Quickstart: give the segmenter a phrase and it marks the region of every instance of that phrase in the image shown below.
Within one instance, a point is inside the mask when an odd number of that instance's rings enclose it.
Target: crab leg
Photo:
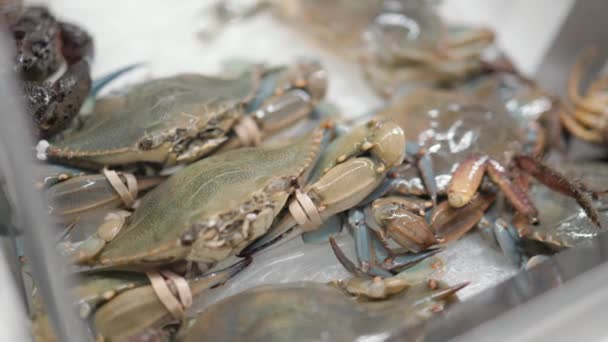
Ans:
[[[330,235],[335,235],[339,234],[342,230],[343,224],[343,220],[342,215],[334,215],[326,220],[319,228],[318,230],[306,232],[302,233],[302,240],[306,243],[322,243],[327,242]]]
[[[349,224],[352,229],[352,234],[355,241],[356,252],[358,261],[361,266],[360,270],[371,276],[389,277],[393,275],[386,270],[379,266],[378,260],[388,258],[388,252],[376,237],[371,234],[363,218],[364,214],[359,210],[354,210],[349,213]],[[339,251],[334,250],[339,249],[337,245],[332,247],[339,261],[342,257],[343,253]]]
[[[571,133],[575,136],[583,140],[588,141],[595,143],[601,143],[605,140],[601,133],[594,129],[583,126],[578,122],[569,114],[565,112],[560,112],[560,119],[562,123],[568,130]]]
[[[248,107],[247,112],[253,115],[265,135],[271,135],[310,114],[313,108],[325,95],[327,87],[327,74],[325,70],[318,62],[311,60],[303,60],[287,70],[264,76],[259,93]]]
[[[529,174],[552,190],[556,191],[570,197],[574,198],[584,211],[592,222],[599,227],[601,227],[597,210],[593,206],[589,197],[584,192],[585,187],[579,184],[572,182],[565,177],[536,159],[525,155],[519,155],[514,157],[513,161],[518,168]]]
[[[448,187],[448,201],[451,206],[455,208],[459,208],[470,202],[475,194],[476,194],[486,172],[492,181],[503,191],[507,198],[517,210],[521,212],[533,220],[536,220],[538,214],[536,209],[526,193],[517,183],[512,182],[505,168],[497,161],[484,156],[473,155],[465,159],[457,168],[452,175],[452,179]]]
[[[165,323],[173,321],[171,314],[158,298],[151,285],[147,285],[126,291],[116,296],[113,300],[99,308],[95,314],[94,323],[97,332],[106,338],[123,338],[140,332],[148,328],[162,328]],[[206,290],[223,283],[246,267],[250,263],[251,259],[245,259],[222,270],[189,280],[188,284],[193,297],[198,296]]]
[[[426,188],[432,201],[434,208],[437,204],[437,198],[438,188],[435,179],[435,175],[432,160],[430,155],[427,150],[423,149],[417,144],[409,141],[406,145],[406,155],[413,158],[420,173]]]
[[[349,272],[358,277],[364,277],[369,278],[370,276],[364,272],[351,261],[344,253],[338,245],[334,238],[330,237],[329,239],[331,247],[338,260],[343,266]]]
[[[379,227],[372,215],[375,214],[367,207],[365,213],[358,209],[349,211],[349,222],[355,241],[358,259],[364,271],[371,275],[385,276],[374,272],[374,267],[378,261],[382,259],[381,269],[388,271],[398,271],[412,266],[430,256],[435,254],[440,250],[434,250],[424,251],[417,254],[410,253],[408,249],[404,252],[391,249],[388,245],[386,233],[384,228]],[[376,203],[376,205],[385,206],[390,213],[395,207],[391,202],[395,199],[387,198],[390,204]],[[417,245],[413,241],[414,249],[419,249],[429,244]],[[403,209],[408,211],[407,207],[399,206],[399,215]],[[422,229],[430,232],[431,236],[430,228],[426,224]],[[431,245],[436,242],[433,236]],[[374,230],[375,234],[370,234],[370,230]],[[372,269],[367,267],[372,265]]]
[[[496,160],[490,159],[488,163],[487,170],[488,175],[490,178],[502,191],[511,204],[515,207],[515,209],[530,219],[534,222],[538,220],[538,211],[524,189],[520,187],[519,182],[513,182],[510,178],[505,168],[498,162]]]
[[[104,75],[97,79],[93,80],[89,97],[94,98],[98,96],[101,91],[109,84],[121,76],[126,74],[133,70],[134,70],[143,66],[143,63],[135,63],[128,65],[113,71],[105,75]]]
[[[65,243],[64,253],[68,254],[71,261],[79,264],[91,260],[94,256],[98,255],[108,242],[112,241],[119,233],[125,225],[127,217],[132,213],[127,211],[121,210],[120,211],[110,212],[106,217],[104,223],[100,225],[95,234],[74,246],[72,246],[70,242]]]
[[[568,83],[568,94],[572,102],[578,107],[585,111],[597,114],[601,114],[604,112],[604,108],[597,108],[594,103],[585,100],[579,93],[580,82],[582,77],[583,69],[587,67],[591,60],[596,54],[598,50],[592,49],[587,49],[579,58],[570,75]]]
[[[304,188],[302,194],[309,198],[307,207],[313,207],[316,216],[321,217],[316,221],[323,221],[336,214],[356,206],[378,187],[383,181],[389,168],[402,163],[404,156],[405,137],[400,127],[389,121],[371,121],[344,135],[339,137],[330,144],[309,178],[309,185]],[[310,212],[305,212],[297,217],[292,209],[302,205],[297,197],[289,204],[291,215],[286,215],[263,236],[243,250],[241,255],[247,255],[276,242],[279,238],[289,235],[300,234],[302,230],[315,230],[319,227],[305,227],[304,216],[309,216]],[[360,157],[362,153],[367,153],[371,157]],[[295,228],[296,222],[303,227]]]
[[[486,210],[492,203],[495,197],[495,194],[483,195],[478,193],[466,206],[459,208],[452,207],[446,202],[441,203],[431,218],[431,227],[440,243],[446,243],[458,239],[475,226],[482,218]]]

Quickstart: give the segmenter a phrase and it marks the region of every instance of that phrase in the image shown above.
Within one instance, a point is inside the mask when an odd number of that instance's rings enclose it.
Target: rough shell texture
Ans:
[[[198,140],[210,151],[226,139],[225,134],[242,114],[243,104],[253,96],[259,82],[259,71],[250,71],[234,79],[223,79],[191,74],[184,74],[167,78],[158,79],[135,86],[123,96],[111,97],[99,100],[91,117],[86,120],[82,128],[60,140],[52,142],[47,151],[48,157],[87,166],[96,165],[113,165],[143,161],[165,164],[176,163],[169,159],[171,152],[176,159],[180,152],[187,150],[191,141]]]
[[[304,173],[314,162],[319,151],[323,133],[321,128],[311,134],[288,146],[271,148],[250,148],[231,151],[199,161],[180,171],[142,198],[140,206],[130,218],[127,227],[101,252],[100,259],[104,264],[131,264],[148,265],[161,264],[185,258],[191,249],[193,241],[185,242],[187,234],[191,240],[208,240],[209,244],[203,247],[198,246],[198,261],[214,262],[250,242],[266,230],[274,217],[283,206],[292,189],[293,181]],[[244,221],[249,214],[257,214],[252,230],[256,228],[256,222],[261,220],[259,230],[250,234],[242,231]]]
[[[396,296],[387,301],[359,303],[355,300],[344,295],[340,290],[319,283],[303,282],[271,286],[264,286],[246,291],[226,299],[210,307],[202,313],[192,327],[181,334],[182,341],[199,341],[203,340],[232,341],[246,340],[251,341],[353,341],[364,335],[386,334],[394,329],[417,323],[431,315],[432,310],[441,310],[453,297],[435,301],[428,297],[435,292],[446,288],[445,284],[435,283],[438,287],[432,288],[425,282],[414,286],[401,295]]]
[[[492,109],[476,103],[470,98],[451,93],[423,89],[397,99],[382,111],[378,115],[390,118],[401,126],[408,140],[414,141],[431,154],[437,184],[440,192],[444,191],[451,178],[451,174],[459,162],[473,154],[487,155],[501,162],[508,160],[509,152],[518,151],[521,147],[518,131],[518,123],[511,117],[499,109]],[[410,194],[422,194],[426,193],[425,189],[416,169],[410,165],[404,165],[399,172],[399,176],[406,181],[403,185]]]

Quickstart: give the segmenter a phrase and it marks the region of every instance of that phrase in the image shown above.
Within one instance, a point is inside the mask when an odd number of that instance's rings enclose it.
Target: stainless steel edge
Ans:
[[[6,185],[12,208],[12,214],[16,224],[21,230],[25,254],[31,265],[32,274],[44,301],[57,335],[59,341],[87,341],[84,323],[78,319],[73,309],[67,292],[68,286],[60,259],[54,248],[52,232],[42,196],[33,186],[34,175],[33,144],[22,108],[21,98],[15,88],[14,73],[10,68],[12,51],[7,43],[7,36],[5,30],[0,30],[0,90],[2,121],[0,125],[0,141],[6,158],[0,166],[5,179],[9,180]]]
[[[459,341],[486,341],[491,337],[493,341],[527,340],[540,341],[560,341],[552,339],[558,330],[564,336],[586,336],[585,341],[594,341],[587,336],[592,332],[608,331],[602,323],[592,329],[586,328],[592,321],[585,312],[596,311],[603,306],[608,308],[608,291],[599,291],[608,279],[608,233],[602,233],[596,239],[556,255],[549,260],[527,271],[519,272],[516,276],[461,303],[456,304],[439,317],[417,327],[398,332],[393,340],[403,340],[445,341],[452,339]],[[570,325],[575,319],[584,320],[585,329]]]

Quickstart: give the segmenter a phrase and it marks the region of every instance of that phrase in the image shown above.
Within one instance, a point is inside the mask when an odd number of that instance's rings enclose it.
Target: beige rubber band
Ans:
[[[310,231],[311,229],[309,222],[310,222],[307,216],[304,211],[301,207],[298,201],[294,199],[289,205],[289,210],[291,214],[297,223],[301,226],[304,231]]]
[[[193,301],[192,294],[189,286],[186,280],[182,277],[170,271],[166,270],[161,272],[161,274],[173,282],[177,291],[181,304],[185,311],[192,305]]]
[[[104,175],[110,183],[121,199],[126,207],[132,207],[137,197],[138,191],[137,181],[135,177],[131,174],[127,173],[122,173],[126,181],[126,186],[116,171],[110,170],[105,167],[102,171]]]
[[[300,191],[301,190],[296,190],[295,197],[291,202],[289,206],[290,212],[296,221],[302,228],[306,232],[316,230],[322,223],[322,219],[317,207],[307,194]]]
[[[146,273],[154,290],[154,291],[161,302],[167,309],[175,319],[182,320],[185,316],[185,311],[182,305],[174,295],[171,291],[167,285],[165,280],[160,273],[156,272],[148,272]]]
[[[261,143],[262,137],[258,124],[255,121],[251,116],[243,116],[240,120],[238,124],[234,126],[235,133],[241,142],[242,146],[257,146]]]

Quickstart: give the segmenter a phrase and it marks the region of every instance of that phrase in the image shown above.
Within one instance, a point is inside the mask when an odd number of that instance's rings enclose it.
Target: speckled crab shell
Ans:
[[[98,100],[93,115],[87,119],[79,130],[63,138],[52,141],[46,151],[47,156],[51,159],[84,167],[98,168],[105,165],[115,165],[132,164],[136,162],[150,162],[168,166],[207,154],[227,139],[227,133],[242,115],[245,103],[253,98],[260,82],[261,72],[260,68],[254,68],[233,79],[223,79],[194,74],[183,74],[177,76],[157,79],[134,86],[124,95],[105,98]]]
[[[423,281],[386,301],[359,302],[344,295],[341,290],[323,284],[308,282],[263,286],[246,291],[225,299],[206,309],[190,326],[186,325],[178,335],[180,341],[220,340],[225,341],[306,341],[323,339],[335,341],[353,341],[366,336],[385,336],[396,329],[412,326],[440,311],[456,300],[454,293],[458,289],[453,289],[440,282],[427,282]]]
[[[245,247],[265,232],[286,202],[298,180],[305,176],[314,163],[320,151],[325,128],[319,128],[294,143],[283,147],[248,148],[231,151],[201,160],[178,172],[142,198],[140,204],[118,236],[104,247],[97,259],[90,262],[118,268],[143,268],[162,265],[186,259],[210,266]]]

